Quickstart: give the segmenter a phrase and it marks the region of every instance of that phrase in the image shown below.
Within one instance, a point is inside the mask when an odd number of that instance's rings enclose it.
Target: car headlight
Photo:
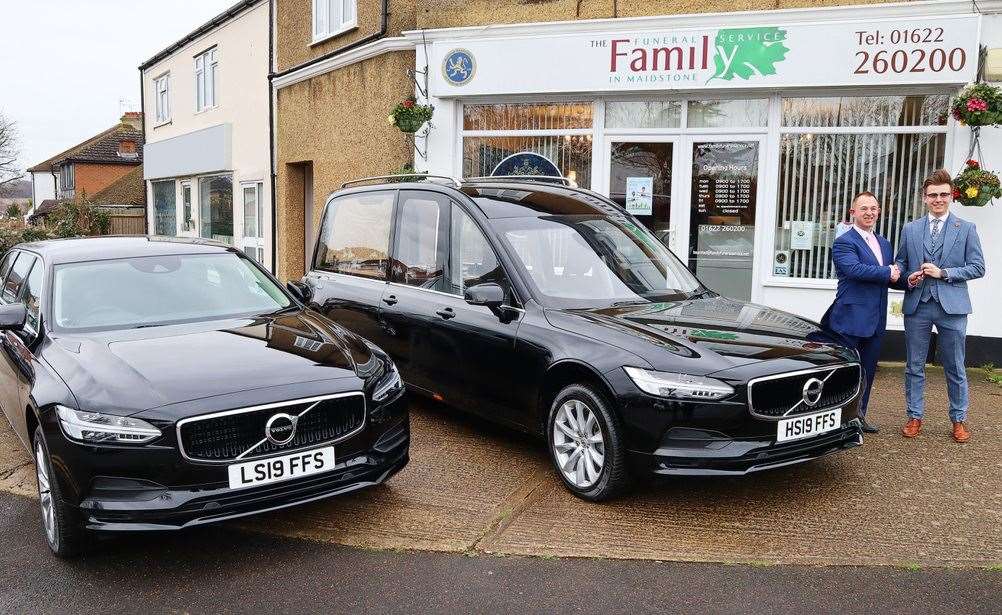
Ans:
[[[57,412],[63,430],[72,439],[86,443],[139,444],[146,443],[161,436],[160,430],[145,421],[135,418],[118,416],[92,412],[75,410],[64,406],[56,406]]]
[[[733,394],[734,390],[731,386],[722,381],[704,376],[696,376],[680,373],[651,371],[633,367],[624,367],[626,372],[640,389],[652,395],[669,398],[692,400],[718,400]]]
[[[389,368],[381,377],[373,388],[372,397],[374,401],[379,402],[384,401],[396,395],[399,391],[403,389],[403,383],[395,364],[389,360],[385,360]]]

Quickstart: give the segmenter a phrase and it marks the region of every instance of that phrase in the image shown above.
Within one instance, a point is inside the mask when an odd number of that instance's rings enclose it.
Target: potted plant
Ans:
[[[1002,123],[1002,90],[986,83],[976,83],[965,88],[953,101],[952,110],[953,116],[962,123],[973,127],[998,124]]]
[[[999,178],[995,173],[982,169],[976,160],[971,159],[967,161],[964,168],[954,179],[954,199],[967,206],[985,206],[991,199],[1002,197],[1002,190]]]
[[[399,128],[402,132],[409,133],[415,133],[427,122],[432,118],[434,107],[430,105],[418,104],[414,97],[410,97],[396,105],[388,118],[389,123]]]

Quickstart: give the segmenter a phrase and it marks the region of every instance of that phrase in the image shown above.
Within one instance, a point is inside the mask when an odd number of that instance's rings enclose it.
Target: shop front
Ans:
[[[954,170],[966,159],[970,133],[949,115],[950,96],[976,77],[983,16],[972,14],[895,15],[901,8],[850,9],[722,14],[506,26],[428,31],[412,36],[417,43],[417,71],[427,71],[429,101],[436,107],[432,131],[416,148],[415,168],[457,176],[559,174],[613,199],[635,215],[683,260],[708,286],[728,296],[774,306],[817,320],[831,301],[836,281],[830,255],[833,240],[851,223],[848,211],[853,195],[865,190],[875,193],[883,205],[878,230],[896,246],[903,224],[925,213],[918,192],[924,177],[938,167]],[[1002,328],[985,315],[974,334],[1002,338]],[[890,328],[901,330],[900,295],[892,295]],[[963,218],[999,221],[994,211],[957,211]],[[994,292],[976,290],[987,309]]]

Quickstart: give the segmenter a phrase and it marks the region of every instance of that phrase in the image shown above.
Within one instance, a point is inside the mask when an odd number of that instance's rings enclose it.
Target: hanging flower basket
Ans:
[[[1002,189],[999,178],[995,173],[982,169],[976,160],[971,159],[966,162],[965,167],[954,180],[954,199],[966,206],[985,206],[994,198],[1002,197]]]
[[[434,107],[430,105],[426,105],[418,104],[413,96],[396,105],[388,118],[389,123],[397,127],[404,133],[415,133],[427,122],[432,118]]]
[[[967,87],[954,99],[951,110],[954,117],[964,124],[974,127],[1002,124],[1002,89],[983,83],[977,83]]]

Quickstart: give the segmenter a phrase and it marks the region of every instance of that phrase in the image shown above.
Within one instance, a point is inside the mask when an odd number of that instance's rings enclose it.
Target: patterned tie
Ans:
[[[932,227],[931,232],[931,241],[934,252],[938,248],[939,238],[939,231],[940,219],[934,218]]]

